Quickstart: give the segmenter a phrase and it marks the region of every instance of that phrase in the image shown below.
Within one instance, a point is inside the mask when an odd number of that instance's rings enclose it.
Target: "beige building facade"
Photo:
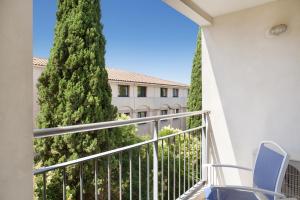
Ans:
[[[107,68],[109,81],[112,91],[112,104],[118,108],[118,112],[127,115],[132,118],[138,118],[159,115],[163,115],[184,112],[187,110],[188,85],[176,82],[161,79],[154,77],[132,72],[117,69]],[[39,109],[37,99],[37,89],[36,85],[39,77],[47,64],[47,59],[33,58],[33,115],[35,120]],[[165,120],[160,123],[161,128],[165,126],[172,125],[172,127],[185,130],[186,126],[186,121],[183,117],[182,119]],[[151,124],[138,124],[138,135],[151,135],[153,128]]]

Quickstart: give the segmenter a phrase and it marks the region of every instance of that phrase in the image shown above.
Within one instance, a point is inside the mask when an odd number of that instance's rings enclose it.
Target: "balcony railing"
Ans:
[[[140,200],[142,192],[146,192],[147,199],[153,198],[154,200],[161,199],[185,199],[198,187],[206,180],[206,174],[202,169],[202,165],[207,163],[207,145],[208,119],[209,111],[197,111],[195,112],[190,112],[134,119],[87,124],[34,130],[34,138],[40,138],[53,137],[66,134],[85,134],[86,132],[125,126],[142,123],[154,123],[154,128],[153,137],[146,141],[114,149],[74,160],[43,167],[37,169],[33,171],[34,176],[43,176],[43,182],[42,195],[44,200],[47,198],[47,172],[58,170],[61,172],[62,186],[62,199],[66,200],[67,175],[66,168],[74,165],[79,168],[80,199],[82,200],[84,196],[84,187],[83,166],[88,162],[93,161],[94,168],[91,172],[94,178],[95,200],[99,199],[98,177],[99,159],[107,159],[106,165],[107,171],[106,176],[107,182],[106,191],[108,200],[112,199],[111,169],[110,160],[111,156],[118,157],[118,169],[119,173],[118,182],[118,194],[120,200],[123,196],[122,185],[122,169],[123,165],[122,160],[122,155],[128,154],[129,162],[129,200],[133,199],[133,191],[138,191],[138,196]],[[165,136],[159,136],[160,121],[175,118],[181,118],[194,117],[199,115],[202,119],[202,125],[197,127],[181,131]],[[142,177],[142,163],[140,148],[146,148],[146,177]],[[133,151],[138,153],[138,170],[133,172]],[[133,173],[138,173],[138,188],[133,188],[132,177]],[[147,191],[142,191],[141,183],[143,178],[147,183]],[[150,193],[150,183],[152,179],[153,184]],[[150,156],[150,151],[153,151],[152,158]],[[167,168],[163,163],[167,161]],[[152,170],[151,167],[150,160],[152,160]]]
[[[187,103],[187,97],[140,97],[142,98],[136,97],[130,97],[126,98],[122,97],[112,97],[112,101],[114,105],[118,105],[118,107],[124,107],[139,108],[139,106],[147,105],[148,106],[151,108],[160,109],[162,108],[162,106],[168,105],[172,108],[176,105],[185,106]]]

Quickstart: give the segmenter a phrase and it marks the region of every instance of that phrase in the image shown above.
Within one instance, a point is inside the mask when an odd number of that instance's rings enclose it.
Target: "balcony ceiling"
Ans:
[[[212,17],[214,17],[233,12],[253,7],[274,1],[275,0],[190,0],[188,1],[192,1],[199,7],[207,13]]]
[[[230,13],[257,6],[271,2],[277,0],[162,0],[178,11],[194,21],[200,25],[210,25],[212,22],[214,17]]]

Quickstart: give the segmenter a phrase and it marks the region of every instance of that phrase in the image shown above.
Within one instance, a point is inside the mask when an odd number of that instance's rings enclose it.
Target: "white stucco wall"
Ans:
[[[168,114],[175,113],[174,109],[179,109],[181,113],[186,111],[188,91],[188,88],[184,87],[163,85],[134,83],[126,82],[110,81],[110,85],[112,89],[112,104],[117,106],[120,113],[130,113],[132,118],[136,118],[138,112],[143,111],[147,111],[147,116],[151,116],[160,115],[160,110],[168,110]],[[171,125],[173,127],[185,130],[186,126],[185,119],[178,119],[173,121],[168,120],[161,122],[160,127]],[[153,131],[153,124],[150,123],[138,125],[138,135],[151,135]],[[118,85],[129,85],[129,97],[118,97]],[[147,97],[137,97],[137,86],[143,86],[147,87]],[[168,97],[160,97],[160,88],[168,88]],[[179,97],[173,97],[173,88],[179,88]]]
[[[173,113],[174,109],[178,109],[182,112],[185,112],[187,103],[188,89],[187,87],[163,85],[149,84],[144,84],[132,82],[128,82],[118,81],[109,80],[110,85],[112,90],[112,104],[117,106],[119,113],[130,113],[131,118],[136,118],[138,112],[143,111],[147,111],[147,116],[160,115],[160,110],[168,110],[169,114]],[[35,126],[36,117],[39,110],[37,99],[37,89],[36,85],[41,74],[45,68],[44,66],[33,66],[33,125]],[[143,135],[147,134],[151,135],[153,131],[153,127],[149,124],[138,125],[138,134]],[[129,97],[118,97],[119,93],[118,85],[129,85]],[[143,86],[147,87],[147,97],[137,97],[137,86]],[[186,128],[184,119],[180,120],[175,120],[172,124],[174,127],[179,128],[184,130]],[[160,97],[160,87],[168,88],[168,98]],[[173,97],[173,88],[179,88],[179,97]],[[165,122],[161,124],[161,128],[162,127],[171,123],[169,122]]]
[[[32,176],[33,158],[32,140],[33,136],[32,129],[32,50],[32,4],[31,0],[0,0],[0,66],[1,70],[0,75],[0,133],[1,137],[0,142],[0,200],[13,200],[20,199],[29,200],[33,198],[32,194],[33,190]]]
[[[33,126],[36,127],[36,118],[39,111],[38,100],[38,95],[37,86],[38,80],[40,76],[43,71],[44,67],[34,66],[33,67],[33,86],[32,84],[33,90]]]
[[[229,163],[247,166],[252,166],[257,147],[262,140],[273,140],[282,146],[290,155],[292,159],[300,160],[300,49],[300,0],[281,0],[261,6],[214,18],[213,26],[203,27],[203,105],[204,109],[211,110],[212,140],[213,148],[209,155],[214,158],[214,162]],[[224,171],[224,181],[229,184],[250,183],[249,177],[243,174]],[[269,28],[280,23],[288,24],[288,32],[277,37],[269,37],[265,35]]]
[[[146,84],[123,82],[110,81],[110,85],[112,89],[112,103],[117,106],[121,110],[126,110],[128,106],[134,110],[138,110],[142,109],[146,106],[151,109],[158,110],[162,109],[164,106],[168,106],[171,108],[186,107],[187,101],[187,93],[188,89],[183,87],[175,87],[162,85]],[[118,97],[118,85],[130,85],[129,93],[129,97]],[[147,87],[147,97],[137,97],[137,86],[143,86]],[[168,88],[168,97],[160,97],[160,87]],[[179,97],[173,97],[173,88],[179,88]]]

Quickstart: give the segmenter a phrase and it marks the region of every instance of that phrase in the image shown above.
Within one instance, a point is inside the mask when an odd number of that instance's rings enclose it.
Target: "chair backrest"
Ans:
[[[259,148],[254,168],[253,177],[253,183],[254,187],[256,187],[280,193],[283,180],[288,163],[289,162],[288,155],[280,146],[273,142],[262,142]],[[270,200],[275,200],[277,199],[273,196],[268,195],[267,198]]]

